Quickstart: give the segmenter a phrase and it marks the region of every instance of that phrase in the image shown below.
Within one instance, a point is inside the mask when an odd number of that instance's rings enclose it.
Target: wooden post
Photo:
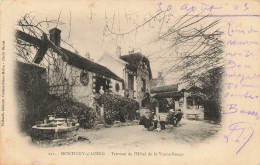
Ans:
[[[155,111],[156,115],[159,115],[159,109],[157,105],[156,107],[156,113]]]
[[[36,63],[40,63],[42,59],[43,59],[45,54],[48,48],[52,48],[54,51],[55,52],[61,56],[64,61],[67,61],[68,59],[67,55],[66,55],[55,45],[50,41],[47,39],[47,35],[45,34],[39,39],[26,33],[19,30],[16,30],[16,37],[24,41],[35,45],[35,46],[39,47],[39,49],[34,59],[35,64]],[[44,51],[45,53],[43,53]]]
[[[174,107],[175,105],[174,109],[176,110],[179,109],[179,102],[174,100]]]
[[[36,54],[34,58],[33,62],[39,64],[42,60],[44,57],[44,56],[48,49],[48,41],[46,33],[45,35],[44,33],[41,37],[42,42],[39,48],[39,49]]]
[[[103,106],[101,107],[100,108],[100,114],[103,119],[104,119],[104,110]]]
[[[195,96],[192,97],[193,101],[192,99],[193,104],[192,102],[193,105],[193,109],[195,106],[195,109],[197,109],[195,103]]]
[[[186,114],[187,106],[187,94],[188,93],[184,92],[183,103],[183,110],[182,110],[184,114]]]

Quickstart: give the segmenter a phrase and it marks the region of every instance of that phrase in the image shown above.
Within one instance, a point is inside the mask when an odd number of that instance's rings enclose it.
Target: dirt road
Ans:
[[[206,121],[202,121],[186,120],[185,119],[181,121],[180,126],[168,128],[159,132],[157,131],[149,131],[141,125],[134,125],[130,126],[116,127],[106,128],[98,130],[84,131],[79,132],[80,135],[88,138],[88,140],[76,142],[76,145],[82,145],[101,146],[111,148],[109,147],[116,148],[122,148],[133,147],[143,149],[150,146],[154,143],[165,143],[165,144],[174,142],[175,143],[192,144],[196,144],[207,140],[217,134],[221,127],[218,125],[212,124]]]

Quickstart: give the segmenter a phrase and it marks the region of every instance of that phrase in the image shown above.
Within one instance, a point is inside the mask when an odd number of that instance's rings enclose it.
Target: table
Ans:
[[[186,114],[188,119],[192,119],[191,118],[193,115],[196,121],[197,120],[199,119],[199,114],[197,113],[188,113],[190,114]]]

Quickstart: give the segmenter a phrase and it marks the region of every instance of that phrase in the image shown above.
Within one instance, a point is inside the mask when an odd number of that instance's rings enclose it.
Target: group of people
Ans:
[[[165,121],[164,120],[160,120],[160,116],[155,115],[155,113],[153,112],[142,116],[140,122],[141,126],[142,125],[150,131],[157,130],[161,130],[165,129],[165,125],[168,124],[170,124],[174,126],[178,126],[183,116],[183,113],[181,109],[176,110],[172,109],[170,109]]]
[[[175,126],[178,126],[179,122],[180,122],[183,116],[183,113],[181,109],[175,110],[171,109],[168,114],[167,116],[167,120],[166,118],[168,124],[171,124]]]

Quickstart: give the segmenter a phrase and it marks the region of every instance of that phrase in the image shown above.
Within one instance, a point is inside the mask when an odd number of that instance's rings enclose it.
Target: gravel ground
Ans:
[[[74,145],[82,145],[101,146],[111,148],[109,147],[118,148],[122,148],[133,147],[143,149],[149,146],[154,143],[179,143],[195,145],[209,139],[218,133],[221,128],[220,125],[212,124],[208,122],[203,120],[199,121],[183,119],[180,123],[180,126],[176,127],[166,127],[168,128],[159,132],[157,131],[149,131],[141,125],[134,125],[118,127],[104,128],[97,130],[79,130],[79,136],[83,137],[83,140],[75,143]]]

